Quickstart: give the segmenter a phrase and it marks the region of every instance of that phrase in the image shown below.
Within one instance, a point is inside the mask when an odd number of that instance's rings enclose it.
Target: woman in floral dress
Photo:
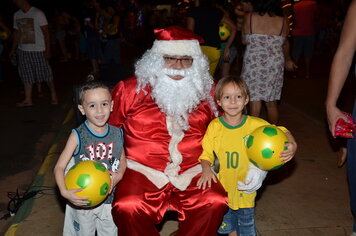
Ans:
[[[243,61],[242,76],[246,82],[250,91],[250,103],[249,107],[251,116],[260,116],[262,105],[264,101],[267,109],[267,118],[270,123],[277,124],[279,115],[278,113],[277,100],[280,99],[283,82],[284,66],[288,70],[292,70],[296,67],[289,54],[289,44],[287,38],[289,31],[289,25],[287,20],[283,15],[279,0],[258,0],[253,2],[253,12],[245,16],[243,27],[243,40],[246,44],[246,48]]]

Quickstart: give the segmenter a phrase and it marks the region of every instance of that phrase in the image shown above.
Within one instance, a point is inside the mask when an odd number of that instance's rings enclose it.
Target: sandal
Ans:
[[[16,107],[31,107],[34,105],[32,103],[22,102],[18,102],[20,103],[16,103]]]

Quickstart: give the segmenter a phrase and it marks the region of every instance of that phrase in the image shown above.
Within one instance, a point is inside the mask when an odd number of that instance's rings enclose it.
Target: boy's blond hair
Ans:
[[[249,97],[249,91],[247,86],[245,82],[242,78],[237,76],[229,75],[230,76],[226,76],[220,79],[217,84],[215,90],[214,98],[216,102],[221,100],[222,92],[223,89],[227,84],[232,83],[240,88],[243,93],[244,96]]]

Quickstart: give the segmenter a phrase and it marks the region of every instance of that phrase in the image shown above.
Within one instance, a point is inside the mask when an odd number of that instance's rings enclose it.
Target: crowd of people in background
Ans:
[[[58,62],[65,62],[75,60],[89,60],[91,64],[88,74],[98,75],[100,70],[108,70],[108,64],[113,63],[117,68],[122,60],[120,48],[128,46],[134,47],[138,45],[142,47],[142,39],[149,42],[143,45],[149,46],[153,39],[152,28],[163,28],[170,25],[186,25],[187,14],[194,5],[194,0],[187,4],[185,1],[167,8],[167,5],[153,6],[136,4],[128,1],[102,0],[84,0],[80,7],[70,6],[60,4],[42,9],[48,20],[51,43],[52,60]],[[296,63],[306,65],[306,75],[300,75],[308,79],[312,70],[311,59],[313,53],[335,52],[349,0],[327,1],[301,0],[303,1],[281,1],[281,4],[293,3],[290,10],[284,8],[286,17],[288,12],[292,12],[291,32],[288,39],[293,47],[291,52]],[[230,60],[221,61],[217,71],[227,76],[229,69],[238,73],[241,69],[243,50],[244,46],[241,42],[241,25],[245,14],[251,11],[251,1],[245,0],[236,0],[230,1],[222,0],[216,2],[220,11],[224,14],[225,18],[232,19],[237,32],[232,44],[232,50],[237,49],[237,55],[233,54]],[[1,60],[6,62],[10,60],[8,56],[13,35],[13,16],[4,12],[0,14],[2,18],[0,32],[8,32],[6,37],[0,35],[0,41],[4,48]],[[304,32],[309,35],[308,39],[299,40]],[[309,8],[308,19],[304,16],[306,11],[300,9]],[[300,29],[301,25],[306,25],[308,29]],[[299,61],[300,57],[305,59],[305,64]],[[307,5],[313,5],[312,10]]]
[[[51,63],[67,63],[73,61],[85,61],[90,62],[85,69],[90,77],[100,78],[110,86],[133,73],[134,60],[140,56],[150,45],[154,39],[152,31],[156,28],[162,28],[172,25],[179,25],[185,27],[201,35],[205,40],[202,47],[210,61],[210,73],[216,78],[232,74],[243,74],[248,77],[243,67],[243,58],[246,66],[252,61],[247,59],[254,56],[250,52],[251,45],[245,42],[245,36],[249,37],[255,30],[250,21],[252,18],[257,25],[261,17],[263,23],[266,19],[253,10],[253,6],[259,6],[258,0],[224,0],[210,1],[212,10],[201,10],[200,1],[181,2],[177,1],[177,5],[143,5],[138,2],[110,0],[86,0],[74,5],[57,4],[52,7],[44,7],[38,6],[44,13],[48,21],[49,45],[50,56],[47,57]],[[350,0],[330,1],[303,0],[297,1],[283,0],[278,1],[283,11],[280,15],[288,20],[281,27],[281,31],[284,38],[284,56],[287,61],[286,68],[295,70],[289,74],[291,78],[311,79],[313,72],[313,59],[314,54],[323,55],[331,55],[335,53],[346,13]],[[16,35],[13,14],[17,8],[12,12],[1,12],[0,17],[0,84],[10,80],[3,65],[12,64],[18,67],[19,61],[12,46]],[[276,100],[268,101],[264,98],[270,123],[278,122],[278,111],[275,104]],[[18,102],[18,106],[23,107],[32,106],[30,87],[24,86],[25,99]],[[250,105],[251,114],[259,116],[262,104],[258,98],[252,98]],[[230,36],[222,40],[217,33],[220,24],[225,24],[230,31]],[[52,81],[52,79],[43,80],[34,78],[38,95],[43,97],[42,81]],[[341,148],[339,162],[339,167],[345,162],[346,148]],[[200,11],[211,11],[218,17],[212,18],[212,12],[206,20],[199,15]],[[250,90],[254,93],[258,92],[253,79],[245,78],[249,84]],[[52,95],[52,104],[58,104],[53,85],[49,83]],[[202,23],[208,19],[214,22],[214,29],[210,23]],[[279,83],[283,84],[283,73]],[[125,55],[130,54],[129,59]]]
[[[177,1],[177,5],[143,5],[138,2],[110,0],[87,0],[71,5],[59,4],[41,9],[47,18],[50,43],[49,48],[50,54],[49,59],[51,63],[66,63],[72,61],[90,61],[85,69],[90,77],[100,78],[111,86],[132,73],[135,58],[139,57],[153,41],[153,29],[166,27],[172,25],[179,25],[190,29],[203,37],[206,41],[202,45],[211,62],[210,71],[217,78],[231,74],[240,74],[243,66],[243,58],[247,59],[251,54],[245,54],[246,43],[242,38],[254,32],[243,32],[243,25],[251,19],[245,16],[252,16],[253,5],[258,5],[259,0],[225,0],[209,1],[217,15],[213,29],[210,24],[199,23],[207,20],[199,16],[199,9],[200,1],[181,2]],[[284,53],[287,60],[292,59],[295,66],[287,65],[290,70],[292,66],[294,70],[291,74],[291,78],[311,79],[313,72],[313,54],[331,55],[335,53],[346,13],[350,0],[330,1],[302,0],[298,1],[284,0],[279,2],[283,10],[284,18],[289,20],[283,26],[283,34],[286,44],[292,45]],[[7,81],[4,64],[12,64],[18,67],[18,58],[11,47],[13,43],[15,34],[13,12],[1,12],[0,17],[0,83]],[[278,119],[278,111],[275,105],[275,101],[265,101],[270,123],[275,123]],[[230,36],[223,39],[210,30],[217,31],[220,24],[225,24],[230,30]],[[250,105],[251,113],[258,116],[261,112],[261,102],[253,98]],[[32,106],[31,96],[29,92],[29,88],[25,86],[25,99],[17,104],[22,107]],[[36,81],[36,88],[39,96],[43,96],[42,81]],[[345,148],[341,148],[339,165],[344,164],[346,153]],[[212,44],[216,50],[207,52],[204,48],[210,48]],[[57,97],[53,94],[52,103],[57,104]],[[50,84],[52,95],[55,88]],[[126,54],[130,54],[130,59],[125,58]],[[207,19],[213,20],[211,13]],[[259,17],[253,19],[258,22]],[[254,85],[252,91],[256,92]]]

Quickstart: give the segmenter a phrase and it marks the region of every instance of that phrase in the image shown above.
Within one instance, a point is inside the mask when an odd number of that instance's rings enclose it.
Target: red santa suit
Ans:
[[[178,139],[178,148],[177,152],[181,154],[181,159],[170,168],[177,172],[171,175],[169,165],[175,162],[171,157],[173,151],[171,146],[174,135],[170,134],[167,127],[170,123],[167,119],[167,115],[163,113],[152,98],[150,86],[146,86],[142,91],[136,92],[137,84],[136,78],[131,78],[119,83],[112,92],[114,103],[114,108],[109,120],[109,124],[124,128],[125,153],[128,160],[128,168],[123,178],[116,189],[112,213],[119,230],[119,235],[160,235],[155,227],[161,220],[165,212],[169,208],[178,212],[180,222],[178,235],[188,236],[192,235],[216,235],[223,216],[227,209],[225,191],[220,183],[213,183],[211,187],[204,190],[196,188],[196,183],[200,176],[201,168],[198,158],[202,152],[201,142],[208,124],[214,117],[210,104],[204,101],[189,115],[189,129],[184,132],[183,136]]]

